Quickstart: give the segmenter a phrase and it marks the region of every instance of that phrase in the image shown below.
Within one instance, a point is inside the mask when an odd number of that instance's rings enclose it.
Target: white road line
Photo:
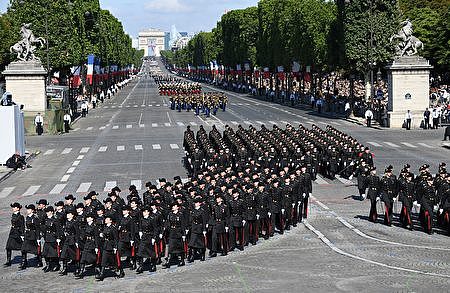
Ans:
[[[413,148],[417,148],[417,146],[415,146],[410,143],[404,142],[402,142],[400,143],[408,147]]]
[[[378,143],[374,142],[366,142],[369,144],[376,147],[381,147],[382,145]]]
[[[253,124],[249,121],[244,121],[244,124],[249,125]]]
[[[264,123],[260,121],[257,121],[255,122],[261,125],[265,124]]]
[[[141,145],[135,145],[134,148],[135,146],[135,150],[143,150],[143,146]]]
[[[72,131],[75,132],[77,131],[80,130],[80,128],[76,128]]]
[[[127,105],[124,107],[129,108],[130,108],[130,105]]]
[[[313,181],[320,185],[327,185],[331,183],[329,183],[321,177],[322,176],[317,175],[316,179],[317,180]]]
[[[159,107],[160,107],[160,104],[157,104],[154,106]]]
[[[319,121],[317,122],[320,124],[322,124],[327,125],[328,123],[327,122]]]
[[[172,123],[172,121],[170,117],[169,112],[166,112],[169,122],[170,123]],[[158,104],[157,106],[159,106]]]
[[[84,155],[79,155],[77,158],[77,160],[82,160],[84,157]]]
[[[106,126],[103,126],[99,128],[99,130],[103,130],[106,129]]]
[[[65,148],[61,154],[69,154],[72,150],[72,148]]]
[[[73,173],[75,171],[76,167],[70,167],[67,171],[66,173],[69,174]]]
[[[87,131],[93,130],[93,129],[92,125],[91,127],[86,128]]]
[[[124,151],[125,150],[125,146],[117,146],[117,151]]]
[[[36,193],[37,191],[41,186],[39,185],[35,186],[30,186],[25,192],[22,196],[30,196]]]
[[[152,127],[158,127],[158,123],[152,123]]]
[[[114,129],[119,129],[119,126],[117,125],[115,125],[111,128]]]
[[[106,152],[106,151],[108,147],[106,146],[101,146],[98,150],[98,152]]]
[[[330,209],[324,204],[318,200],[315,200],[317,204],[323,208],[323,209],[328,210]]]
[[[0,198],[5,198],[12,193],[13,190],[14,192],[15,187],[7,187],[3,189],[0,193]]]
[[[193,126],[197,126],[197,123],[195,122],[191,122],[189,123]]]
[[[166,123],[168,122],[164,123],[164,124],[166,127],[170,127],[171,125],[171,123]]]
[[[277,125],[277,122],[273,121],[268,121],[269,123],[273,125]]]
[[[390,142],[383,142],[386,144],[392,147],[396,148],[400,148],[400,146]]]
[[[170,144],[171,149],[179,149],[179,146],[176,144]]]
[[[288,122],[283,120],[281,121],[280,122],[285,125],[290,123]]]
[[[116,108],[116,106],[111,106],[111,108]]]
[[[157,149],[160,150],[161,148],[160,144],[153,144],[152,147],[153,149]]]
[[[87,182],[85,183],[81,183],[77,190],[75,191],[78,193],[83,193],[88,191],[92,183],[91,182]]]
[[[51,194],[60,194],[64,188],[65,188],[67,184],[56,184],[53,189],[48,193]]]
[[[109,108],[109,106],[105,106],[102,108],[107,109]]]
[[[145,126],[145,124],[139,124],[139,125],[140,128],[144,128]]]
[[[116,185],[117,187],[117,182],[115,181],[106,181],[104,189],[104,191],[108,191],[108,192],[112,190],[112,187],[113,189]]]
[[[337,179],[342,183],[345,185],[353,185],[354,183],[350,180],[344,178],[338,175],[337,174],[336,179]]]
[[[432,149],[433,148],[435,147],[429,145],[425,143],[418,143],[418,145],[428,148]]]
[[[135,108],[136,108],[139,106],[137,105],[132,106]]]
[[[90,149],[90,147],[83,147],[80,151],[80,153],[87,153]]]
[[[180,126],[184,126],[186,125],[182,122],[177,122],[177,125]]]
[[[63,176],[60,181],[63,182],[67,182],[70,176],[71,175],[67,175],[67,174]]]
[[[237,125],[240,124],[236,121],[230,121],[233,125]]]
[[[127,129],[131,129],[132,127],[132,125],[126,125],[126,126]]]
[[[141,190],[142,188],[142,181],[140,180],[131,180],[131,184],[129,185],[134,185],[136,186],[136,190]]]
[[[81,161],[77,160],[73,162],[72,166],[77,166],[81,163],[79,162]]]
[[[54,153],[54,149],[50,149],[48,150],[43,154],[46,155],[50,155]]]

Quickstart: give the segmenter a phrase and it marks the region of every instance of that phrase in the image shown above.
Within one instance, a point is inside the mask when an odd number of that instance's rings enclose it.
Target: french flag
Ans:
[[[95,60],[95,56],[93,54],[89,54],[91,55],[88,55],[87,70],[87,83],[90,85],[92,85],[93,80],[94,64]]]

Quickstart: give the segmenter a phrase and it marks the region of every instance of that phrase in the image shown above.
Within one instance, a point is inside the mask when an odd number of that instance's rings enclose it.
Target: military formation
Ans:
[[[202,92],[202,84],[183,81],[172,76],[158,75],[154,75],[153,77],[158,86],[160,95],[169,96],[171,110],[176,110],[179,112],[184,111],[188,112],[193,111],[198,117],[202,112],[206,117],[210,117],[211,114],[216,115],[219,109],[225,112],[228,102],[228,97],[222,92]]]

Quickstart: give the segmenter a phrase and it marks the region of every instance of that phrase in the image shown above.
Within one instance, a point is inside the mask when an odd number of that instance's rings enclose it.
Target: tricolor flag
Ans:
[[[90,85],[92,85],[93,78],[94,66],[95,57],[93,54],[89,54],[91,55],[88,55],[87,66],[87,83]]]

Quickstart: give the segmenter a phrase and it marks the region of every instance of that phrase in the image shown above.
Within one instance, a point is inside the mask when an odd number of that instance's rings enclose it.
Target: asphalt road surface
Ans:
[[[45,274],[37,267],[18,272],[19,255],[14,260],[15,264],[9,268],[0,268],[1,286],[9,292],[36,290],[52,292],[142,292],[275,292],[445,292],[450,290],[450,238],[439,231],[433,235],[427,235],[418,229],[413,231],[371,223],[367,219],[369,204],[351,196],[357,194],[355,182],[339,178],[333,181],[320,177],[314,183],[310,216],[307,222],[282,235],[246,248],[244,252],[234,252],[230,255],[167,270],[158,269],[156,273],[139,275],[127,270],[125,279],[108,278],[103,282],[96,282],[93,276],[78,281],[71,275],[61,277],[54,273]],[[18,201],[24,205],[45,197],[52,204],[70,192],[80,200],[88,191],[95,190],[104,198],[109,190],[117,184],[125,191],[131,183],[143,191],[145,182],[162,177],[170,179],[177,175],[186,179],[187,175],[182,163],[184,154],[182,147],[183,132],[189,124],[195,132],[201,124],[208,130],[214,124],[221,131],[226,124],[235,127],[240,124],[245,127],[276,124],[281,127],[288,123],[310,127],[315,124],[323,128],[330,125],[350,134],[373,150],[378,170],[384,170],[386,165],[392,164],[397,174],[405,163],[410,163],[415,174],[420,164],[429,163],[434,174],[440,162],[448,162],[449,150],[441,147],[442,130],[413,130],[371,129],[343,120],[317,116],[313,111],[294,109],[254,99],[243,94],[229,93],[229,106],[226,112],[219,111],[215,118],[195,117],[193,113],[170,111],[168,98],[159,96],[153,79],[137,78],[117,95],[89,112],[88,116],[79,120],[68,135],[27,137],[27,150],[41,152],[31,163],[33,168],[17,172],[0,184],[0,248],[5,246],[10,224],[10,202]],[[5,259],[5,250],[0,252],[0,259]]]

